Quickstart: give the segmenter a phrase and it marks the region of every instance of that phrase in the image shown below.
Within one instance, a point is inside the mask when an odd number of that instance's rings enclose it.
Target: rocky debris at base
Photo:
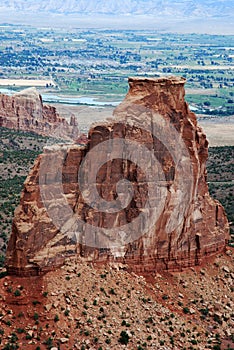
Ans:
[[[201,350],[218,348],[225,349],[234,348],[234,298],[233,279],[229,277],[234,273],[234,249],[229,257],[224,254],[209,259],[206,266],[190,268],[182,272],[171,273],[165,272],[152,275],[139,275],[122,270],[117,270],[109,266],[94,266],[75,258],[67,260],[62,268],[40,277],[22,278],[7,276],[0,280],[1,295],[0,312],[2,347],[11,342],[18,344],[20,350],[35,350],[39,345],[41,350],[46,350],[48,346],[63,350],[78,349],[96,349],[135,350],[147,348],[166,350],[192,348]],[[229,275],[223,270],[223,265],[229,269]],[[14,332],[18,339],[11,336]],[[201,269],[205,271],[204,275],[200,273]]]

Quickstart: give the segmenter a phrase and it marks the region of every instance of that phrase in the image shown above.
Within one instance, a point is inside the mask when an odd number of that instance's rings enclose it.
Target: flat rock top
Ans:
[[[158,78],[148,77],[129,77],[128,82],[129,80],[129,84],[133,83],[136,84],[140,84],[145,83],[149,84],[150,83],[156,85],[156,84],[161,85],[170,85],[185,84],[186,80],[185,78],[181,77],[174,76],[170,76],[168,77],[162,77]]]
[[[35,99],[40,99],[40,95],[36,88],[35,87],[31,87],[29,88],[28,88],[14,94],[13,96],[16,97],[22,97],[34,99],[37,100]]]

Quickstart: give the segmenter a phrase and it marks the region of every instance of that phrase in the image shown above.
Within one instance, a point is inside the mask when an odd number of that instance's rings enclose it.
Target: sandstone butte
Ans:
[[[97,264],[109,263],[124,264],[129,271],[148,273],[163,270],[177,271],[187,267],[202,264],[210,256],[224,251],[229,235],[228,221],[223,208],[220,203],[210,197],[206,180],[206,163],[208,156],[208,142],[202,130],[197,124],[196,115],[189,110],[188,105],[185,101],[184,78],[175,77],[157,78],[139,78],[129,78],[129,91],[124,100],[115,110],[112,117],[102,122],[93,124],[89,132],[87,144],[82,146],[76,144],[51,146],[45,148],[43,153],[37,159],[25,182],[19,206],[16,210],[6,256],[6,266],[9,274],[16,274],[20,276],[38,275],[63,265],[66,257],[74,257]],[[133,196],[126,207],[116,212],[104,212],[87,204],[80,190],[78,182],[78,173],[81,162],[93,151],[92,161],[88,165],[85,175],[92,175],[101,156],[106,153],[116,155],[116,159],[108,160],[95,175],[93,185],[105,201],[114,201],[117,195],[116,183],[123,178],[132,182]],[[134,221],[143,212],[148,210],[148,218],[152,218],[155,208],[144,209],[152,189],[157,188],[156,195],[161,189],[165,195],[161,207],[157,209],[157,220],[148,228],[146,220]],[[123,139],[132,142],[137,151],[138,158],[133,162],[124,154],[120,156],[114,141]],[[156,159],[155,163],[150,163],[146,155],[146,148],[152,151]],[[128,196],[119,186],[118,192],[119,198]],[[130,222],[130,231],[118,236],[118,232],[123,232]],[[144,170],[137,163],[145,164]],[[103,142],[109,140],[107,144]]]
[[[43,105],[42,98],[41,96],[35,88],[29,88],[10,96],[0,93],[0,127],[4,127],[12,129],[36,133],[42,135],[49,136],[53,134],[59,127],[67,132],[67,134],[72,132],[77,134],[75,129],[77,129],[77,122],[75,116],[72,115],[69,123],[58,114],[55,107],[48,105]]]

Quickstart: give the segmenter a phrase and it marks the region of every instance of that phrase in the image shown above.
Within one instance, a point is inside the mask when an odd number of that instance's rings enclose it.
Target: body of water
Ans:
[[[56,95],[48,94],[42,94],[42,97],[43,101],[47,102],[58,103],[67,104],[71,104],[75,105],[77,104],[95,106],[116,106],[122,101],[110,101],[106,102],[98,101],[94,98],[90,97],[61,97]]]
[[[52,94],[41,94],[43,101],[43,102],[52,103],[57,103],[75,105],[86,105],[96,107],[112,106],[114,107],[118,105],[121,101],[110,101],[106,102],[98,101],[94,98],[90,97],[70,97],[60,96]],[[0,93],[6,94],[11,96],[15,94],[17,92],[16,91],[5,88],[0,88]]]

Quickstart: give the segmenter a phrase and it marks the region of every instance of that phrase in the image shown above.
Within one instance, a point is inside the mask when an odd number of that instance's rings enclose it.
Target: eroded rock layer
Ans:
[[[63,127],[69,134],[70,130],[70,126],[77,127],[77,122],[73,116],[71,116],[70,124],[58,114],[55,107],[43,104],[41,96],[35,88],[28,88],[11,96],[0,94],[0,126],[23,131],[34,132],[41,135],[54,136],[53,134],[58,127]]]
[[[129,78],[130,89],[125,99],[116,109],[113,117],[101,123],[93,125],[89,132],[88,143],[82,147],[77,145],[58,145],[45,148],[44,153],[38,157],[32,170],[26,180],[20,203],[15,213],[12,232],[7,251],[6,265],[9,273],[22,275],[39,274],[62,265],[67,256],[76,256],[95,263],[113,262],[126,264],[128,268],[137,272],[152,272],[162,269],[177,270],[184,267],[198,265],[208,256],[224,250],[229,236],[228,222],[223,208],[220,203],[210,197],[206,181],[206,162],[208,155],[208,143],[201,129],[197,124],[196,117],[189,109],[184,99],[184,78],[169,77],[156,79],[142,78]],[[84,180],[88,181],[88,187],[84,185]]]

